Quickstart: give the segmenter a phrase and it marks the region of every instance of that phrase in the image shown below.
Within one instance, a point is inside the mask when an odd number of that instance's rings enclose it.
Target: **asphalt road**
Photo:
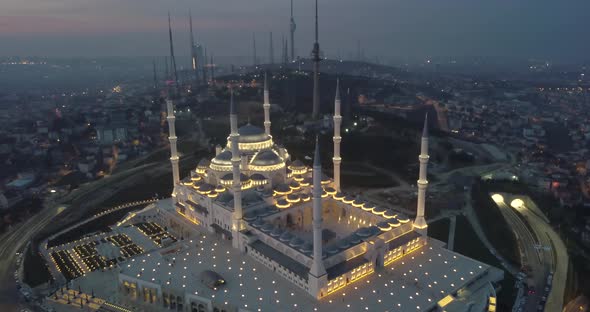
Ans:
[[[17,289],[14,274],[16,267],[16,252],[21,250],[32,237],[52,220],[57,214],[58,210],[54,207],[48,207],[32,217],[11,232],[0,237],[0,311],[7,312],[20,311],[19,297],[19,293]]]
[[[536,311],[543,295],[543,290],[548,272],[548,267],[545,265],[551,261],[551,256],[540,250],[535,248],[539,243],[522,220],[513,209],[503,202],[496,202],[508,223],[515,232],[522,258],[522,264],[530,266],[531,270],[530,274],[535,286],[536,293],[528,296],[525,306],[525,311]]]
[[[516,208],[525,218],[539,239],[540,246],[539,247],[540,252],[544,254],[548,261],[545,264],[546,270],[554,272],[553,281],[550,294],[547,297],[547,301],[545,311],[558,311],[562,309],[565,289],[567,278],[568,265],[569,261],[567,249],[565,245],[557,233],[551,227],[548,223],[527,207]]]

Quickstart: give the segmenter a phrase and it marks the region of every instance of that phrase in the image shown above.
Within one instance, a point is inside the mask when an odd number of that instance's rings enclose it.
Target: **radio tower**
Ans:
[[[312,52],[313,67],[314,73],[313,100],[313,104],[312,119],[316,121],[319,117],[320,110],[319,103],[320,99],[319,92],[319,64],[321,60],[320,57],[319,34],[318,25],[318,0],[315,0],[315,40]]]
[[[293,11],[293,0],[291,0],[290,28],[290,33],[291,53],[291,59],[292,61],[295,60],[295,47],[294,36],[296,28],[296,25],[294,20]]]

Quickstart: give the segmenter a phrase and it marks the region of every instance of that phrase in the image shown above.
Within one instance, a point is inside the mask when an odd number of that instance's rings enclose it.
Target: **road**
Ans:
[[[55,207],[49,207],[44,209],[19,226],[15,230],[0,237],[0,311],[7,312],[19,311],[19,297],[15,282],[14,273],[16,269],[16,252],[20,250],[33,236],[50,222],[60,211]]]
[[[522,214],[537,236],[540,244],[539,248],[541,253],[544,253],[548,261],[545,265],[546,270],[554,272],[552,285],[550,294],[547,296],[546,311],[558,311],[562,309],[566,283],[569,259],[567,249],[560,237],[542,217],[535,213],[536,207],[523,206],[514,208]]]
[[[543,295],[543,290],[548,272],[548,262],[550,262],[552,257],[541,250],[535,248],[539,243],[534,235],[525,224],[515,211],[504,202],[495,201],[504,217],[514,232],[518,243],[521,257],[521,264],[529,266],[531,270],[530,277],[534,282],[536,293],[532,295],[528,295],[525,305],[525,311],[537,311],[537,307],[541,301]]]

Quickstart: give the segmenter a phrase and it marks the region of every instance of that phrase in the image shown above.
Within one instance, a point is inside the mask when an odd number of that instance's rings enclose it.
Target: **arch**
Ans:
[[[197,307],[198,307],[198,312],[206,312],[205,307],[204,305],[200,303]]]

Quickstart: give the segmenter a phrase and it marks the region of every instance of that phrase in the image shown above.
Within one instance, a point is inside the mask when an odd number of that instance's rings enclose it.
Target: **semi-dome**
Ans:
[[[255,173],[253,174],[252,174],[250,178],[252,179],[250,180],[257,181],[264,181],[268,179],[263,175],[259,173]]]
[[[257,153],[253,158],[251,162],[251,165],[258,166],[270,166],[279,164],[283,162],[283,160],[277,153],[272,150],[265,150]]]
[[[210,161],[208,159],[204,158],[202,158],[199,162],[197,166],[197,168],[201,169],[205,169],[209,167],[210,163]],[[230,154],[231,156],[231,153]]]
[[[223,151],[215,157],[213,158],[211,162],[214,164],[223,165],[231,165],[231,161],[232,155],[231,151],[227,150],[225,150]]]
[[[238,129],[239,137],[239,143],[254,143],[266,141],[270,139],[270,136],[266,134],[264,129],[254,126],[250,124],[246,124]]]
[[[229,181],[233,181],[233,173],[227,173],[220,179],[225,182]],[[245,182],[249,180],[248,176],[242,173],[240,173],[240,180],[241,182]]]

